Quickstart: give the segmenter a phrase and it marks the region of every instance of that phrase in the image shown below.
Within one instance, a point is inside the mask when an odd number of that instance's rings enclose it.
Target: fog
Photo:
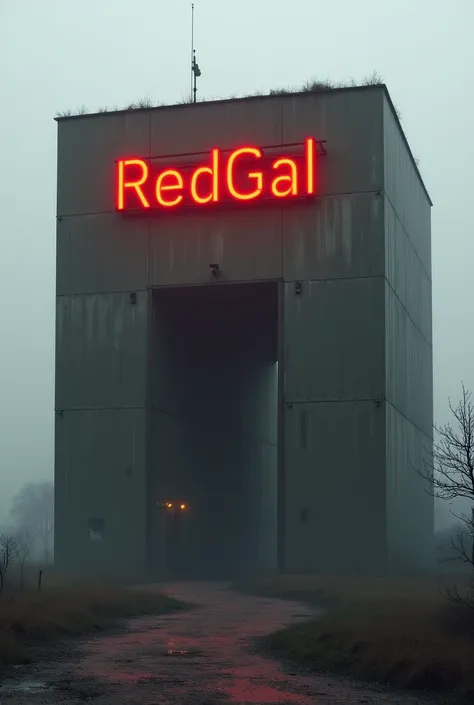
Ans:
[[[190,3],[184,0],[164,3],[159,0],[105,0],[74,3],[61,0],[0,0],[0,93],[2,100],[0,142],[2,165],[0,172],[0,523],[8,508],[12,494],[26,481],[53,478],[56,142],[56,125],[53,120],[58,111],[123,107],[144,97],[167,102],[179,101],[190,92]],[[441,424],[449,420],[447,397],[458,398],[461,380],[474,389],[472,303],[474,299],[474,282],[470,276],[474,257],[474,238],[469,214],[474,156],[474,99],[471,92],[474,45],[468,43],[474,21],[473,0],[454,0],[448,5],[440,0],[358,0],[337,0],[323,4],[310,0],[293,0],[291,4],[264,0],[253,1],[196,0],[195,40],[200,68],[199,98],[225,97],[278,87],[299,86],[308,79],[361,79],[376,70],[387,83],[432,199],[435,418]],[[446,506],[437,521],[451,521]]]

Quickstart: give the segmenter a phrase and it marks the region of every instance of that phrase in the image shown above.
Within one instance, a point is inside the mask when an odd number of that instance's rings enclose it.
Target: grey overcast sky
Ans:
[[[191,2],[181,0],[0,0],[0,224],[0,516],[6,509],[12,493],[27,479],[53,478],[53,463],[56,129],[53,119],[57,111],[122,107],[145,96],[173,103],[189,92]],[[457,398],[461,379],[474,390],[474,285],[473,281],[474,235],[471,217],[474,155],[474,98],[472,94],[474,57],[474,0],[291,0],[195,0],[197,56],[202,72],[198,90],[201,97],[222,97],[277,87],[298,86],[310,78],[361,79],[376,70],[384,79],[402,116],[402,123],[434,203],[432,215],[435,391],[435,416],[441,422],[447,421],[447,396]]]

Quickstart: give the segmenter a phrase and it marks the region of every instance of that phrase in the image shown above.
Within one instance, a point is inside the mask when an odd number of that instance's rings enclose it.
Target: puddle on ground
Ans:
[[[189,657],[194,656],[198,656],[199,652],[196,650],[185,650],[173,649],[169,649],[165,651],[164,650],[164,655],[169,656],[187,656]]]
[[[42,692],[52,689],[47,684],[38,681],[24,680],[26,681],[14,682],[6,682],[0,686],[0,694],[11,694],[18,693],[33,694]]]

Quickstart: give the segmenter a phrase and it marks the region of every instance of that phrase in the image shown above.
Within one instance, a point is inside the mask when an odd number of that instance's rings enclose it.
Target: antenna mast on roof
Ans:
[[[197,63],[196,58],[196,54],[194,46],[194,2],[192,5],[192,9],[191,46],[191,94],[192,102],[196,103],[197,85],[197,78],[201,76],[201,71]]]

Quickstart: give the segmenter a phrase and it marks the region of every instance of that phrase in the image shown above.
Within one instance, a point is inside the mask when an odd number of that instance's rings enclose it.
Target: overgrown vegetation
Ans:
[[[15,537],[6,533],[2,533],[0,536],[0,596],[2,595],[12,566],[16,561],[19,554],[17,541]]]
[[[435,577],[415,580],[399,580],[309,577],[305,576],[276,576],[257,580],[239,587],[246,592],[307,602],[321,608],[322,604],[326,611],[314,620],[293,626],[263,638],[259,645],[269,653],[295,662],[312,670],[355,676],[363,679],[390,683],[397,687],[415,689],[433,689],[474,699],[474,613],[462,605],[449,604],[442,592],[448,578]],[[465,581],[459,589],[461,593],[466,593]]]
[[[53,645],[60,640],[101,630],[112,625],[123,618],[149,614],[162,614],[186,608],[184,604],[153,591],[109,587],[100,585],[56,586],[49,585],[40,592],[30,589],[5,591],[0,600],[0,669],[9,665],[30,662],[34,657],[35,647],[42,645]]]
[[[292,93],[303,92],[319,92],[344,88],[378,85],[383,85],[383,78],[375,71],[360,81],[350,80],[338,82],[330,79],[321,80],[317,79],[308,80],[302,86],[292,87],[272,88],[266,94],[269,95],[288,95]],[[115,107],[110,109],[110,111],[123,110],[134,110],[147,109],[164,106],[166,104],[161,101],[155,101],[147,96],[137,101],[129,104],[122,108]],[[95,111],[90,111],[84,106],[75,111],[68,110],[57,113],[56,117],[69,117],[75,115],[83,115],[89,112],[109,112],[108,107],[102,107]],[[185,95],[174,104],[183,104],[192,103],[193,99],[191,95]],[[266,92],[257,91],[240,97],[250,97],[263,96]],[[204,102],[208,99],[202,99],[198,102]],[[239,96],[233,95],[232,98],[238,98]]]
[[[460,590],[456,584],[445,589],[445,595],[452,604],[466,613],[466,618],[471,620],[474,628],[474,441],[474,405],[471,392],[462,383],[460,400],[455,406],[449,400],[449,407],[453,422],[442,425],[435,425],[435,440],[433,449],[421,467],[415,468],[416,472],[428,485],[428,490],[433,496],[446,501],[462,501],[468,504],[468,511],[460,514],[452,513],[457,522],[449,538],[449,544],[444,547],[443,562],[459,561],[469,568],[470,583],[468,589]]]
[[[474,407],[471,392],[462,385],[462,395],[456,406],[449,402],[449,406],[452,416],[452,422],[441,426],[435,426],[436,439],[432,453],[421,468],[416,468],[417,473],[428,483],[430,494],[443,500],[467,500],[469,507],[468,513],[452,514],[458,521],[456,534],[450,538],[446,561],[461,561],[474,570]],[[472,607],[474,611],[474,584],[472,593]]]

